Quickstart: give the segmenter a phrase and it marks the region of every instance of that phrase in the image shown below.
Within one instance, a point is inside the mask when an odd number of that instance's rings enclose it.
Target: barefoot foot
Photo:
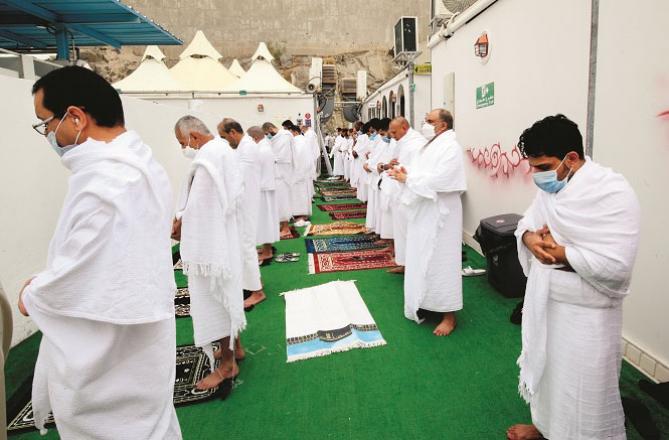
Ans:
[[[227,379],[236,377],[239,373],[239,369],[235,361],[231,364],[224,364],[215,369],[214,371],[196,383],[196,389],[202,391],[217,387],[225,380]]]
[[[266,295],[265,295],[264,291],[260,290],[260,291],[253,292],[244,302],[244,307],[246,308],[257,305],[266,299]]]
[[[534,425],[517,424],[511,427],[507,430],[507,440],[536,440],[543,439],[542,435],[537,429]]]
[[[456,322],[455,313],[451,312],[445,313],[442,320],[432,333],[437,336],[446,336],[450,335],[456,326]]]

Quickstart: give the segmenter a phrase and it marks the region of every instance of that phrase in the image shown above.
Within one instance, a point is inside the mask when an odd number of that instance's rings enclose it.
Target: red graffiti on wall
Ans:
[[[517,170],[523,174],[530,174],[530,168],[527,159],[522,157],[517,145],[509,152],[503,150],[498,142],[489,147],[469,148],[467,151],[473,163],[480,169],[488,170],[491,178],[498,178],[504,176],[508,178]]]

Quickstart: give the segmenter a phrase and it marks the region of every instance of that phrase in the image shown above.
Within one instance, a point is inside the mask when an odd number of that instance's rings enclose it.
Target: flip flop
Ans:
[[[463,277],[474,277],[483,275],[487,273],[488,272],[484,269],[475,269],[469,266],[468,267],[462,268],[462,269],[461,273]]]

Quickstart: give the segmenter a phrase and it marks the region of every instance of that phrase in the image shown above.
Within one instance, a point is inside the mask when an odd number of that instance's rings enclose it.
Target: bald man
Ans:
[[[381,190],[389,200],[389,206],[392,214],[395,260],[397,266],[387,272],[399,274],[404,273],[406,250],[406,241],[408,214],[400,202],[403,188],[397,181],[385,177],[382,181]],[[411,128],[409,122],[403,117],[397,117],[391,121],[389,128],[389,134],[396,142],[394,156],[390,162],[382,165],[386,176],[393,167],[403,167],[408,168],[416,152],[428,142],[418,131]]]

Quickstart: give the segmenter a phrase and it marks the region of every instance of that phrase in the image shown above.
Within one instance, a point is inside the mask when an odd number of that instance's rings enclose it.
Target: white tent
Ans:
[[[174,79],[164,62],[165,56],[157,46],[147,46],[141,62],[137,69],[123,79],[113,84],[115,88],[124,92],[151,91],[174,91],[183,90],[183,86],[180,85],[178,81]]]
[[[231,73],[238,77],[239,77],[243,76],[246,72],[241,65],[237,59],[234,59],[229,68],[228,69]]]
[[[237,80],[237,77],[231,73],[218,61],[222,55],[214,48],[201,31],[198,30],[193,40],[180,56],[180,61],[170,69],[171,74],[182,86],[182,91],[194,91],[213,92],[220,91],[228,85]]]
[[[284,79],[271,63],[274,58],[269,51],[265,43],[261,42],[252,58],[253,63],[247,72],[236,81],[225,87],[223,91],[244,91],[248,93],[261,93],[265,92],[276,93],[304,93],[303,91]]]

